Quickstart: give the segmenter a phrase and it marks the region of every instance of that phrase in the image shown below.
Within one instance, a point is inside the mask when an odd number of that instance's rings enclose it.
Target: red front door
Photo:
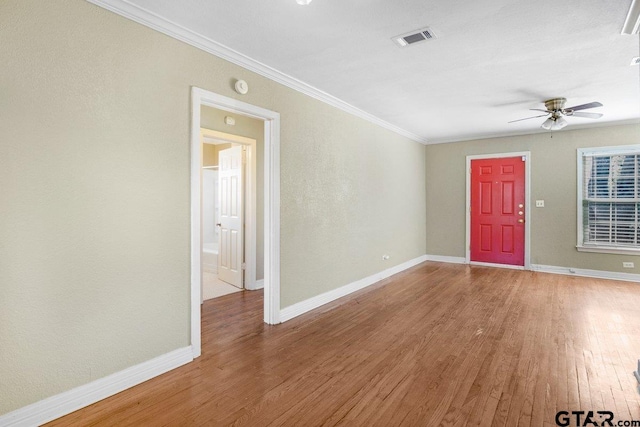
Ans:
[[[515,265],[524,266],[525,206],[525,162],[523,157],[512,157],[508,158],[471,160],[471,213],[470,260],[480,262]]]

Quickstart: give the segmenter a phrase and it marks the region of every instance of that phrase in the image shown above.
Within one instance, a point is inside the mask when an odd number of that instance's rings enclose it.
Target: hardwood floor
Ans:
[[[633,373],[640,355],[640,284],[519,271],[427,262],[361,291],[276,327],[262,323],[262,292],[244,292],[206,301],[203,307],[203,355],[194,362],[51,423],[50,426],[84,425],[187,426],[191,425],[302,426],[328,425],[433,426],[555,426],[556,411],[613,411],[616,420],[640,420],[640,394]]]

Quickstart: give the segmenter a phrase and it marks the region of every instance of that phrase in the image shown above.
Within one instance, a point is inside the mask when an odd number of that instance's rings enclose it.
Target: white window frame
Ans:
[[[583,190],[584,176],[583,157],[593,155],[616,155],[629,154],[640,155],[640,145],[627,145],[623,146],[581,148],[577,149],[577,246],[577,250],[583,252],[607,253],[614,254],[640,255],[640,243],[635,247],[612,246],[584,243],[583,210]]]

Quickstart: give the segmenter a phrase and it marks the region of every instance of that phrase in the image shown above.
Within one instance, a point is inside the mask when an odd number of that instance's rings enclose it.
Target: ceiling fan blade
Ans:
[[[597,119],[603,116],[603,114],[599,113],[579,112],[575,112],[569,116],[572,117],[579,117],[584,118]]]
[[[549,115],[547,114],[542,114],[544,115],[540,115],[526,118],[510,121],[507,123],[512,123],[535,118],[543,117]]]
[[[604,105],[599,102],[593,102],[585,104],[584,104],[566,108],[566,110],[571,110],[575,111],[580,110],[594,108],[603,106]]]

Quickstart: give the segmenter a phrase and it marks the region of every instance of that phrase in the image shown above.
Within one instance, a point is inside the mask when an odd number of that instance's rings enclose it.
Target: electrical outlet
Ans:
[[[541,208],[545,207],[544,206],[544,200],[536,200],[536,207]]]
[[[634,268],[634,262],[623,262],[623,268]]]
[[[384,260],[388,260],[390,257],[390,256],[385,254],[385,255],[382,256],[383,261]]]

